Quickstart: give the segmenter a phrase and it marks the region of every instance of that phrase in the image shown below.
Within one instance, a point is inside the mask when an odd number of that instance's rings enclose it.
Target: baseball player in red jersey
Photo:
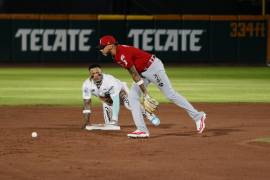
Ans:
[[[186,99],[174,90],[168,77],[165,71],[164,66],[160,59],[149,53],[139,49],[131,46],[123,45],[118,44],[115,38],[111,35],[107,35],[100,38],[99,47],[100,50],[103,55],[106,56],[110,54],[116,63],[120,64],[122,67],[127,69],[135,82],[131,88],[129,95],[129,100],[133,119],[137,128],[137,130],[126,135],[129,137],[142,138],[149,137],[149,131],[144,121],[140,106],[140,98],[142,93],[145,102],[152,102],[153,98],[150,97],[146,88],[151,82],[154,83],[167,98],[178,106],[183,108],[194,121],[195,122],[198,133],[202,133],[205,128],[206,113],[197,111]]]

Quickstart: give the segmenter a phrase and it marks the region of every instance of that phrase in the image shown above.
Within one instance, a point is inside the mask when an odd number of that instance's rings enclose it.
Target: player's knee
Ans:
[[[168,92],[170,93],[166,93],[166,95],[167,99],[171,101],[175,101],[176,99],[176,93],[173,91]]]

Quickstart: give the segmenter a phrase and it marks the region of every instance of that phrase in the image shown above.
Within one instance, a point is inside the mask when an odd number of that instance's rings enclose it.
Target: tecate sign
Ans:
[[[20,39],[21,51],[47,51],[51,52],[58,51],[66,52],[67,51],[89,51],[91,47],[89,44],[89,37],[92,33],[94,29],[18,29],[14,37]]]
[[[133,38],[133,45],[136,47],[140,47],[145,50],[150,51],[166,51],[170,50],[175,51],[200,51],[202,47],[200,44],[201,37],[206,31],[207,30],[195,29],[130,29],[129,33],[128,34],[128,38]],[[161,38],[165,42],[161,43]]]

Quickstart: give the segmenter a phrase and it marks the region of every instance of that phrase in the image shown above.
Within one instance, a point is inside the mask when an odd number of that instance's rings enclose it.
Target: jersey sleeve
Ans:
[[[91,89],[89,84],[87,82],[86,84],[86,80],[83,84],[82,89],[82,95],[83,99],[91,99]]]

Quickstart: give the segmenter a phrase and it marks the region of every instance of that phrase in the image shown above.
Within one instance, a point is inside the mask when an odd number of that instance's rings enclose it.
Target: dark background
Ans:
[[[220,14],[261,14],[262,10],[261,8],[262,0],[0,0],[0,13],[68,13],[106,14],[176,14],[211,14],[215,15]],[[266,0],[266,13],[269,14],[269,6],[270,0]]]
[[[7,13],[6,19],[2,18],[0,22],[0,37],[1,41],[0,46],[0,62],[29,63],[61,63],[65,62],[76,63],[82,63],[90,61],[107,62],[111,62],[103,56],[94,48],[86,52],[78,51],[62,51],[58,50],[54,52],[36,51],[32,51],[28,50],[27,52],[21,50],[21,38],[15,38],[16,31],[23,28],[28,29],[38,28],[67,29],[93,29],[94,33],[92,34],[88,43],[92,47],[96,47],[99,37],[106,34],[115,35],[121,44],[127,44],[132,45],[133,39],[127,37],[127,33],[132,29],[201,29],[205,32],[199,43],[203,47],[200,52],[183,51],[179,50],[175,51],[170,50],[166,51],[150,51],[167,62],[178,63],[214,63],[265,64],[267,56],[267,48],[268,20],[263,19],[259,20],[242,20],[238,19],[230,20],[184,20],[180,19],[176,20],[150,20],[146,21],[138,20],[117,20],[87,19],[83,20],[29,19],[27,17],[21,19],[11,18],[10,14],[15,14],[26,13],[39,15],[40,14],[104,14],[147,15],[164,14],[197,15],[195,14],[216,15],[262,15],[262,4],[263,0],[0,0],[0,13]],[[241,37],[231,37],[230,34],[235,31],[237,34],[244,32],[245,36]],[[269,8],[270,0],[266,0],[266,14],[269,14]],[[259,27],[264,27],[262,31],[264,35],[256,36],[256,32],[261,32]],[[28,47],[31,38],[29,34],[28,41]],[[236,24],[236,28],[232,28],[232,24]],[[38,41],[41,45],[42,40]],[[165,42],[164,38],[161,43]]]

